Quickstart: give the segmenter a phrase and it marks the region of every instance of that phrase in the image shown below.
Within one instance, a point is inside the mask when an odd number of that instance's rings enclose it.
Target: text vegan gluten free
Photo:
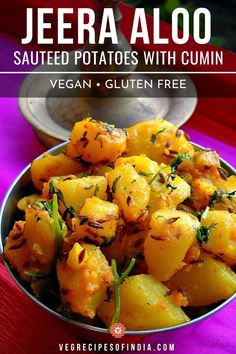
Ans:
[[[179,79],[175,78],[169,79],[156,79],[158,80],[151,79],[135,78],[131,79],[108,79],[102,84],[105,88],[110,89],[144,89],[157,87],[158,89],[162,88],[167,89],[187,89],[186,79]],[[50,83],[53,89],[57,88],[58,89],[81,89],[97,87],[101,86],[101,82],[96,82],[94,83],[91,79],[87,80],[71,79],[50,79]]]

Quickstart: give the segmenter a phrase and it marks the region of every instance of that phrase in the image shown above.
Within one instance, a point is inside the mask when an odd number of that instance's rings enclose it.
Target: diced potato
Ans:
[[[86,244],[82,244],[82,247],[87,251],[87,258],[84,262],[85,264],[77,269],[68,265],[67,262],[62,260],[57,262],[57,274],[59,282],[62,301],[63,301],[69,304],[73,312],[78,313],[84,316],[92,318],[95,316],[97,308],[106,297],[107,288],[112,284],[113,280],[112,272],[105,257],[97,246]]]
[[[144,253],[149,272],[151,274],[161,281],[165,281],[171,278],[177,270],[181,269],[184,265],[184,259],[188,250],[194,242],[196,235],[196,229],[200,224],[196,217],[181,211],[166,209],[162,209],[152,214],[150,225],[150,230],[144,244]]]
[[[234,213],[236,210],[236,188],[236,176],[233,175],[228,177],[228,173],[220,165],[219,155],[214,151],[205,150],[201,151],[196,151],[192,160],[184,160],[181,165],[181,169],[178,170],[178,174],[185,177],[192,187],[192,193],[191,197],[187,202],[198,211],[205,209],[208,205],[214,192],[224,192],[231,193],[230,198],[224,197],[214,205],[214,209],[221,210],[227,210]]]
[[[28,278],[24,272],[30,269],[31,264],[30,263],[30,250],[26,240],[23,235],[25,223],[24,221],[16,221],[13,228],[10,232],[6,240],[6,243],[4,247],[4,256],[6,260],[8,260],[12,268],[16,269],[17,271],[23,279],[27,280]]]
[[[188,171],[194,179],[201,177],[208,179],[214,184],[215,180],[219,180],[223,181],[220,174],[219,170],[220,166],[219,155],[214,151],[208,149],[206,150],[198,150],[194,152],[194,156],[193,159],[185,160],[183,161],[181,165],[181,170],[178,172],[182,172],[184,174]]]
[[[189,264],[187,263],[192,263],[194,262],[199,258],[201,250],[200,247],[198,240],[196,239],[192,245],[191,245],[186,254],[184,259],[184,263]]]
[[[151,190],[149,205],[149,211],[150,215],[155,211],[162,208],[167,207],[174,208],[183,201],[191,195],[190,188],[189,184],[187,183],[181,178],[177,176],[172,180],[170,182],[169,177],[171,173],[171,168],[163,163],[159,165],[154,161],[150,159],[145,155],[141,154],[143,155],[137,156],[133,156],[124,158],[120,158],[116,160],[115,166],[120,166],[120,165],[129,163],[133,166],[138,174],[146,179],[146,181],[150,184]]]
[[[161,119],[156,119],[154,120],[141,122],[127,129],[128,134],[127,139],[127,145],[126,152],[129,156],[142,154],[146,154],[150,158],[155,161],[159,162],[170,163],[173,158],[180,154],[185,153],[192,157],[194,154],[194,150],[192,146],[186,138],[184,133],[172,124],[168,122]]]
[[[86,265],[86,261],[88,260],[88,255],[86,249],[81,246],[78,242],[75,242],[73,246],[68,255],[67,261],[66,262],[68,266],[76,270],[77,270]]]
[[[99,176],[103,176],[105,177],[107,173],[111,171],[112,169],[111,165],[107,164],[101,164],[97,166],[92,170],[92,175]]]
[[[147,182],[149,183],[156,174],[160,171],[160,167],[157,163],[157,162],[152,160],[142,153],[141,155],[137,156],[133,156],[120,158],[116,160],[115,165],[115,167],[122,165],[128,164],[132,165],[138,174],[146,179]]]
[[[142,273],[147,273],[147,268],[143,253],[144,251],[144,242],[146,237],[148,233],[148,229],[144,230],[138,231],[134,228],[131,228],[131,230],[126,230],[128,229],[121,227],[121,230],[118,230],[115,241],[110,245],[108,247],[104,247],[102,250],[106,257],[110,263],[114,258],[118,265],[120,270],[123,271],[127,268],[132,258],[135,258],[136,260],[133,270],[133,273],[137,274]]]
[[[210,227],[210,235],[207,243],[202,244],[204,249],[213,253],[222,258],[226,262],[230,265],[236,265],[236,214],[230,213],[226,211],[214,210],[216,211],[208,211],[206,217],[201,219],[201,224]]]
[[[20,199],[17,204],[18,209],[22,210],[20,211],[25,211],[25,210],[29,205],[34,203],[40,199],[42,197],[38,194],[34,193],[28,196],[26,196]]]
[[[56,238],[53,226],[53,219],[46,210],[40,210],[37,206],[32,205],[26,209],[24,235],[30,249],[31,257],[32,260],[39,264],[39,270],[42,272],[48,273],[51,269],[53,261],[55,257],[57,244],[56,243]]]
[[[101,176],[90,176],[86,177],[79,178],[75,177],[67,178],[68,177],[52,179],[56,192],[61,191],[65,205],[61,205],[63,212],[66,204],[66,208],[73,207],[76,213],[79,214],[81,209],[85,202],[87,198],[91,198],[95,195],[101,199],[107,199],[106,188],[107,190],[107,181],[105,177]]]
[[[71,137],[71,141],[68,145],[67,149],[67,153],[70,157],[74,158],[78,158],[91,163],[95,165],[109,161],[115,161],[124,151],[126,147],[126,134],[124,130],[116,128],[112,125],[87,118],[82,121],[76,123],[72,131]]]
[[[78,218],[73,218],[73,228],[77,235],[79,239],[88,239],[97,245],[101,245],[105,246],[113,242],[116,236],[116,231],[119,220],[119,209],[117,205],[107,201],[104,201],[96,197],[86,199],[85,203],[81,210]]]
[[[230,198],[224,197],[222,201],[219,203],[215,204],[214,208],[220,210],[227,210],[233,213],[236,213],[236,192],[235,194],[236,188],[236,176],[234,175],[231,176],[222,182],[220,184],[216,182],[217,188],[221,190],[228,193],[231,193],[231,197]]]
[[[214,151],[208,150],[199,150],[201,151],[196,151],[194,155],[195,161],[195,165],[198,169],[199,171],[204,172],[210,169],[212,173],[216,173],[218,176],[218,169],[220,166],[220,162],[218,153]]]
[[[177,289],[182,291],[183,294],[187,297],[189,305],[194,307],[201,306],[206,306],[228,298],[236,292],[236,275],[226,264],[217,259],[212,255],[203,252],[197,261],[186,266],[175,274],[166,284],[171,290]]]
[[[146,274],[141,274],[134,276],[128,277],[120,287],[121,307],[121,312],[119,322],[123,323],[127,330],[139,330],[156,329],[173,326],[189,321],[189,319],[180,307],[177,307],[172,299],[168,294],[169,289],[164,285],[151,276]],[[114,299],[112,298],[103,302],[98,309],[98,315],[106,325],[108,327],[111,323],[114,312]]]
[[[150,207],[150,215],[157,210],[167,207],[170,208],[175,208],[186,199],[191,196],[191,190],[190,185],[177,175],[172,179],[170,179],[171,169],[170,167],[164,164],[160,164],[160,170],[158,178],[154,180],[151,184],[151,192],[149,205]]]
[[[140,176],[135,170],[133,166],[129,164],[121,165],[118,166],[112,171],[108,173],[108,183],[113,197],[113,201],[118,204],[124,216],[127,221],[134,222],[139,221],[143,219],[147,216],[147,206],[149,202],[150,192],[150,187],[144,177]]]
[[[38,203],[41,205],[33,204],[26,208],[25,213],[25,222],[16,222],[13,229],[10,233],[5,246],[4,251],[5,256],[9,261],[13,268],[17,269],[23,279],[30,280],[30,278],[23,272],[28,271],[34,273],[38,272],[47,274],[51,271],[57,250],[57,243],[51,214],[43,207],[43,203]],[[66,231],[66,227],[64,223],[62,223],[62,236]]]
[[[81,172],[85,170],[84,166],[78,162],[73,160],[64,154],[62,153],[56,156],[52,155],[46,153],[42,158],[34,160],[31,165],[31,175],[34,185],[37,189],[42,190],[45,182],[48,182],[51,177],[56,176],[61,176],[71,174],[75,174]]]
[[[217,188],[216,187],[211,181],[201,177],[196,179],[192,182],[192,186],[191,205],[197,210],[202,210],[206,208],[208,206],[210,199],[214,192]]]

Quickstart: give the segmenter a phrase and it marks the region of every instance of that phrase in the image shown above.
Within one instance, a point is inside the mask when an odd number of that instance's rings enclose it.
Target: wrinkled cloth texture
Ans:
[[[4,265],[0,261],[0,354],[54,354],[59,353],[58,343],[75,343],[79,340],[65,329],[63,322],[45,312],[34,303],[19,289],[10,276]],[[0,137],[1,141],[0,158],[0,201],[2,201],[7,190],[16,177],[26,165],[45,150],[37,139],[31,126],[24,118],[19,109],[17,98],[0,98]],[[235,335],[236,321],[236,301],[232,301],[227,307],[205,320],[182,329],[144,337],[144,343],[150,343],[154,346],[158,343],[175,343],[175,354],[195,354],[199,352],[203,354],[217,354],[236,353],[236,339]],[[201,98],[193,115],[183,128],[190,136],[192,141],[208,148],[218,151],[223,158],[236,168],[236,141],[235,137],[236,129],[236,98]],[[0,35],[0,41],[1,49],[3,53],[11,53],[16,44],[5,35]],[[1,84],[17,89],[20,84],[21,77],[17,83],[8,76],[2,78]],[[224,79],[224,85],[227,85],[227,79],[236,92],[235,77],[229,76]],[[10,57],[6,54],[5,61],[5,70],[7,70]]]

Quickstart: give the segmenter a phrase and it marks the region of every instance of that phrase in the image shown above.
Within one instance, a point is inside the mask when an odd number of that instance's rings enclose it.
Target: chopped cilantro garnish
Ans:
[[[164,129],[163,129],[159,131],[155,134],[152,134],[150,138],[151,143],[155,144],[156,143],[156,139],[158,135],[167,130],[166,129],[165,127]]]
[[[158,171],[148,183],[150,185],[153,183],[159,174],[159,173]]]
[[[81,220],[80,221],[80,225],[83,225],[87,223],[89,219],[87,216],[82,216]]]
[[[172,191],[177,189],[177,187],[172,185],[173,184],[167,183],[166,186],[166,188],[170,188]]]
[[[47,274],[42,272],[36,272],[24,271],[24,274],[32,278],[32,280],[36,280],[44,278],[48,275]]]
[[[185,160],[188,159],[190,159],[190,156],[188,154],[184,153],[179,155],[174,159],[173,160],[171,164],[171,175],[175,176],[175,175],[177,171],[178,166]]]
[[[156,135],[154,134],[152,134],[150,138],[151,143],[155,144],[156,140]]]
[[[138,174],[142,176],[149,177],[154,174],[152,173],[147,173],[143,171],[139,171]]]
[[[35,202],[34,205],[41,210],[47,211],[51,217],[52,215],[52,201],[46,201],[44,202]]]
[[[96,184],[94,192],[94,196],[96,196],[99,191],[99,186],[100,185]]]
[[[51,194],[54,194],[55,192],[55,186],[53,182],[49,182],[49,190]]]
[[[113,182],[112,187],[112,193],[115,193],[116,189],[116,186],[121,177],[121,175],[118,176],[118,178],[117,176]]]
[[[84,187],[85,190],[89,190],[93,188],[93,185],[88,186]]]
[[[236,196],[236,190],[235,190],[231,192],[225,192],[221,190],[217,190],[219,191],[215,191],[211,197],[208,205],[209,205],[210,209],[211,208],[215,206],[215,204],[222,202],[224,198],[231,200],[232,200],[233,197]]]
[[[69,215],[69,217],[72,218],[76,217],[76,213],[74,208],[72,206],[68,208],[67,207],[63,214],[63,220],[66,220],[68,213]]]
[[[202,244],[207,243],[209,239],[211,229],[216,227],[216,224],[212,224],[208,227],[204,225],[203,225],[198,228],[197,229],[197,234],[196,236],[199,243]]]
[[[53,194],[52,208],[53,226],[56,240],[57,248],[57,254],[58,252],[62,238],[62,226],[59,218],[58,203],[57,194]]]
[[[118,322],[119,320],[121,308],[120,293],[120,285],[126,278],[129,274],[133,268],[136,261],[134,258],[132,258],[129,265],[125,271],[119,276],[118,272],[117,271],[117,265],[115,260],[113,258],[111,263],[114,279],[114,286],[115,306],[115,310],[113,318],[110,326],[114,325],[113,324]]]

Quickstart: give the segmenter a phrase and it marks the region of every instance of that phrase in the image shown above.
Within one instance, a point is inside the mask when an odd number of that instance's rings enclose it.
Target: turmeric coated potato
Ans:
[[[53,221],[49,214],[46,210],[41,210],[37,206],[33,205],[26,209],[26,214],[25,219],[26,219],[24,231],[24,236],[28,243],[29,247],[31,251],[31,256],[33,260],[37,261],[40,265],[40,270],[42,271],[49,272],[51,268],[56,252],[56,238],[53,227]]]
[[[13,268],[16,268],[19,272],[22,278],[29,280],[29,278],[24,271],[28,271],[36,273],[38,272],[47,274],[51,271],[57,250],[57,242],[53,224],[52,214],[50,213],[44,203],[39,202],[26,207],[25,222],[16,222],[14,228],[10,233],[5,246],[4,253],[5,251],[5,256],[9,261]],[[66,233],[66,227],[64,223],[62,223],[62,234]]]
[[[35,187],[39,190],[42,190],[45,182],[48,182],[51,177],[56,176],[61,176],[71,174],[76,174],[84,171],[85,169],[83,165],[78,162],[73,160],[63,153],[59,153],[61,154],[55,156],[49,154],[45,154],[42,158],[34,160],[31,165],[31,177]]]
[[[178,171],[178,174],[186,180],[191,186],[192,193],[191,194],[191,198],[188,202],[193,208],[200,211],[205,209],[210,203],[215,193],[222,195],[213,206],[214,209],[223,210],[227,210],[231,212],[236,212],[236,176],[234,175],[229,176],[227,171],[220,165],[219,155],[215,151],[205,150],[196,151],[193,158],[183,161],[181,167]]]
[[[113,202],[117,203],[124,216],[125,219],[130,222],[135,222],[139,221],[147,216],[147,207],[149,202],[150,194],[150,187],[144,177],[140,176],[135,170],[131,164],[121,164],[113,169],[112,171],[107,174],[109,187],[112,194]]]
[[[33,194],[26,196],[20,199],[17,204],[18,209],[22,211],[25,211],[26,209],[29,205],[34,203],[41,199],[41,196],[38,194],[37,193],[33,193]]]
[[[107,199],[106,188],[107,190],[107,181],[105,177],[101,176],[90,176],[84,177],[68,176],[64,176],[66,177],[52,179],[50,181],[56,193],[60,193],[63,200],[60,204],[62,211],[70,207],[74,208],[76,214],[80,213],[80,211],[86,200],[88,198],[95,196],[105,200]],[[45,194],[47,194],[50,184],[46,189]]]
[[[107,246],[102,248],[102,250],[106,257],[109,262],[115,259],[120,270],[122,271],[126,269],[132,258],[135,258],[136,260],[133,270],[133,274],[147,273],[147,266],[143,255],[144,249],[144,242],[146,237],[148,233],[147,229],[142,230],[138,230],[134,228],[127,230],[127,228],[123,228],[123,225],[119,225],[120,227],[117,231],[116,237],[113,243]]]
[[[149,211],[150,215],[155,211],[162,208],[167,207],[174,208],[181,203],[191,195],[190,185],[177,175],[171,179],[171,169],[169,166],[162,163],[160,165],[156,162],[148,158],[146,155],[142,154],[142,155],[123,158],[118,158],[114,166],[119,166],[127,163],[131,164],[139,175],[146,179],[151,189],[149,205]]]
[[[161,119],[152,120],[141,122],[127,129],[128,136],[127,137],[127,142],[126,153],[130,156],[134,155],[145,154],[151,159],[160,163],[169,163],[178,155],[183,153],[187,153],[191,158],[194,154],[194,150],[192,146],[186,137],[183,131],[180,130],[171,123]]]
[[[98,307],[106,297],[107,288],[112,284],[113,278],[112,272],[105,257],[100,250],[99,247],[89,244],[80,244],[84,250],[82,252],[80,247],[72,248],[71,252],[73,252],[72,257],[69,252],[68,261],[58,260],[57,265],[57,273],[60,289],[62,301],[69,304],[73,312],[92,318],[95,316]],[[75,265],[76,261],[79,265],[78,269]]]
[[[207,251],[211,252],[223,259],[227,263],[230,265],[236,265],[236,214],[230,213],[228,211],[212,210],[207,213],[205,217],[201,219],[201,224],[209,228],[210,228],[209,238],[207,242],[203,244],[203,248]]]
[[[112,125],[94,120],[89,118],[76,123],[72,131],[71,137],[67,149],[67,154],[72,158],[88,162],[92,164],[96,165],[100,163],[110,161],[112,162],[123,153],[126,147],[126,134],[124,130],[116,128]]]
[[[206,306],[210,304],[215,303],[221,300],[229,298],[236,290],[236,274],[224,263],[210,254],[203,252],[200,256],[198,260],[193,263],[186,266],[175,274],[166,284],[171,290],[180,290],[188,299],[189,306]]]
[[[181,203],[185,201],[191,194],[191,190],[190,185],[177,175],[171,178],[171,168],[165,164],[161,164],[159,174],[157,178],[151,183],[151,192],[149,205],[150,207],[149,213],[151,214],[157,210],[167,207],[170,208],[175,208]]]
[[[196,217],[181,211],[166,209],[160,210],[152,214],[150,225],[150,230],[146,239],[145,238],[144,251],[145,259],[148,266],[149,273],[156,277],[160,281],[165,281],[171,278],[177,270],[181,269],[184,265],[184,259],[187,252],[195,240],[197,231],[196,230],[200,224]]]
[[[150,275],[146,274],[142,274],[129,277],[120,285],[121,311],[119,322],[123,323],[127,330],[142,330],[164,328],[180,324],[189,321],[189,319],[179,306],[176,305],[169,294],[169,289]],[[103,302],[98,309],[98,315],[106,325],[109,328],[114,311],[114,301],[113,297]]]
[[[25,223],[24,221],[16,221],[6,240],[6,243],[4,247],[4,254],[5,258],[10,264],[12,268],[17,270],[17,271],[23,279],[27,280],[28,278],[24,271],[29,271],[31,267],[30,260],[30,255],[31,253],[27,241],[23,236],[24,229]]]
[[[78,236],[78,239],[83,239],[91,241],[96,245],[101,245],[105,246],[113,242],[116,236],[116,231],[119,219],[119,209],[117,205],[107,201],[104,201],[96,197],[86,199],[84,206],[82,208],[78,217],[73,219],[73,229]]]

